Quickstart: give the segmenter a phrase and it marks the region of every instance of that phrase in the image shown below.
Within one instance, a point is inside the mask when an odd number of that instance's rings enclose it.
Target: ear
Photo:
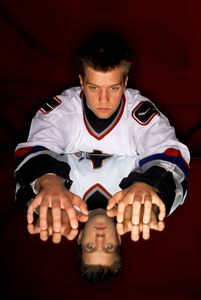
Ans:
[[[83,79],[81,75],[79,73],[79,77],[80,85],[83,86]]]
[[[83,230],[81,230],[78,236],[77,241],[78,246],[81,242],[81,241]]]
[[[125,81],[125,89],[127,86],[128,80],[128,76],[126,76]]]

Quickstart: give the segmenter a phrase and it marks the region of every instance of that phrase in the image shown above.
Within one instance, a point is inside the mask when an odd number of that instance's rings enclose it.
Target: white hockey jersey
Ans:
[[[175,131],[167,119],[153,104],[150,100],[140,95],[139,91],[131,89],[126,89],[118,112],[108,126],[99,133],[95,130],[87,115],[83,102],[82,92],[80,87],[65,90],[62,94],[47,101],[32,120],[28,141],[17,146],[16,151],[17,163],[16,178],[20,178],[21,184],[18,179],[18,187],[29,184],[39,176],[52,171],[62,177],[68,177],[69,172],[66,168],[65,173],[61,171],[65,164],[70,165],[71,175],[76,174],[76,167],[83,165],[82,183],[78,180],[73,179],[72,191],[83,196],[93,185],[100,183],[96,178],[95,172],[99,172],[105,189],[109,181],[116,182],[113,187],[108,188],[110,194],[114,194],[119,188],[120,181],[128,176],[128,181],[124,181],[123,189],[136,180],[141,180],[163,191],[161,192],[162,198],[169,198],[167,184],[171,185],[174,190],[169,206],[170,213],[183,202],[186,191],[186,177],[188,172],[189,152],[186,146],[178,141],[175,135]],[[88,172],[85,164],[89,163],[89,159],[85,159],[78,164],[73,163],[78,154],[82,158],[95,155],[101,157],[108,157],[104,163],[106,170],[100,168],[94,168],[92,173]],[[54,168],[49,167],[53,160],[63,164]],[[117,164],[115,174],[113,168],[115,160]],[[169,178],[164,185],[164,177]],[[40,171],[39,164],[43,165]],[[28,175],[28,170],[32,173]],[[170,178],[170,172],[173,180]]]

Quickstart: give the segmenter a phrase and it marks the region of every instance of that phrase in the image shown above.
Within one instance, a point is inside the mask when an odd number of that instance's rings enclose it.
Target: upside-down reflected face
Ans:
[[[84,229],[80,233],[78,239],[78,243],[81,243],[83,252],[83,259],[85,264],[92,265],[107,265],[109,266],[113,264],[116,256],[116,251],[115,253],[116,248],[120,243],[120,237],[117,233],[115,224],[112,218],[108,217],[104,209],[94,209],[90,214],[89,219],[86,223]]]

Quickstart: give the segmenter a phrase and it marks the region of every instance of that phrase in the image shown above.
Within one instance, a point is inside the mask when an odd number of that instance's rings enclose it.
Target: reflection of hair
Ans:
[[[125,41],[121,37],[116,34],[107,32],[106,34],[102,32],[93,37],[89,40],[87,42],[82,49],[78,58],[79,70],[81,76],[84,77],[85,73],[85,68],[88,66],[93,68],[94,70],[106,72],[120,66],[124,67],[123,68],[123,74],[124,78],[127,76],[131,65],[131,61],[130,54],[127,47]]]
[[[86,279],[89,282],[93,284],[97,284],[98,283],[106,280],[114,276],[118,275],[122,266],[122,262],[121,251],[119,244],[116,248],[114,253],[115,257],[113,264],[109,266],[105,265],[89,265],[84,263],[83,259],[82,244],[78,245],[77,253],[76,266],[82,278]]]

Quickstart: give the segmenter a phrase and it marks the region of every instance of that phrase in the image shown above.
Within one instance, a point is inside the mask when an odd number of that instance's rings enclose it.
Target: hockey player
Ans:
[[[17,199],[24,199],[24,194],[27,194],[28,206],[27,218],[30,225],[33,221],[33,212],[38,206],[40,213],[40,227],[45,230],[47,226],[47,214],[48,208],[52,207],[53,225],[54,231],[59,232],[61,228],[61,208],[66,210],[72,228],[76,229],[78,225],[74,205],[78,206],[83,214],[88,215],[87,208],[81,198],[70,190],[70,173],[72,169],[69,165],[66,154],[78,153],[82,159],[97,153],[101,154],[103,159],[111,155],[128,156],[132,158],[132,169],[119,181],[119,191],[113,194],[107,207],[109,211],[117,204],[117,222],[123,222],[125,209],[128,204],[133,206],[132,223],[139,228],[141,208],[144,207],[142,219],[144,224],[149,225],[153,205],[157,205],[159,209],[158,220],[163,221],[164,217],[170,214],[184,201],[186,193],[186,181],[188,172],[189,154],[188,148],[177,140],[174,129],[170,125],[167,119],[154,105],[150,100],[140,95],[139,91],[126,88],[128,80],[128,74],[130,66],[130,57],[122,42],[117,38],[100,36],[86,45],[79,58],[80,72],[79,77],[81,86],[65,90],[62,94],[45,101],[41,108],[33,119],[27,142],[19,144],[16,149],[17,166],[16,170],[17,188]],[[94,161],[94,167],[101,166],[102,160]],[[113,180],[111,171],[107,176],[108,182]],[[37,194],[36,198],[33,191]]]

